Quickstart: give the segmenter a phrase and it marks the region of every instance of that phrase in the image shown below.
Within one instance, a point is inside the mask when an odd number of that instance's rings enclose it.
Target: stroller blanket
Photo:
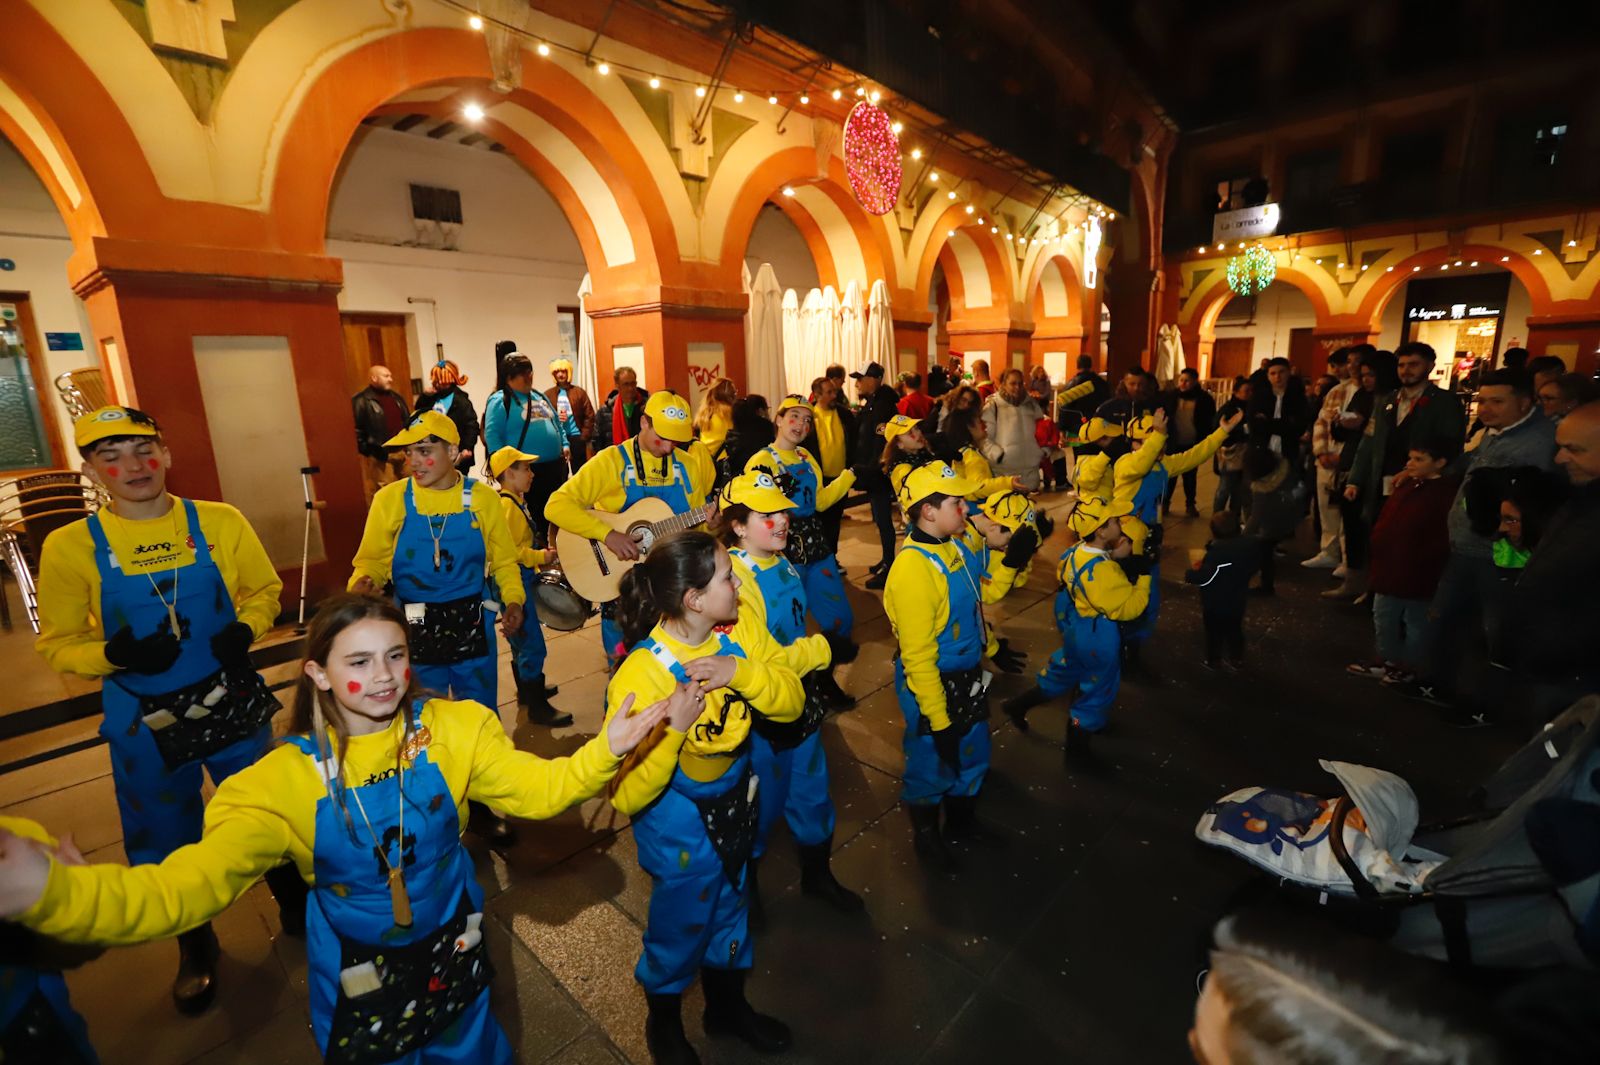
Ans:
[[[1195,829],[1197,840],[1233,852],[1259,868],[1282,879],[1333,894],[1355,896],[1355,890],[1328,843],[1336,799],[1274,788],[1246,787],[1222,797],[1204,812]],[[1323,760],[1319,764],[1338,779],[1355,805],[1344,824],[1344,842],[1349,855],[1370,882],[1383,894],[1412,894],[1421,891],[1426,878],[1445,858],[1412,844],[1419,818],[1417,798],[1405,780],[1388,772],[1354,764]]]

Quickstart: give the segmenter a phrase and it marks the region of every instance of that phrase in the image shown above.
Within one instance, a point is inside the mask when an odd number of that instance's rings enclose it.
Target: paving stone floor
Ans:
[[[1222,905],[1250,876],[1239,861],[1198,847],[1191,830],[1206,804],[1236,787],[1264,782],[1326,792],[1321,756],[1379,765],[1411,780],[1427,816],[1447,816],[1517,740],[1501,730],[1462,732],[1442,726],[1430,710],[1343,674],[1344,664],[1367,651],[1371,625],[1362,609],[1317,600],[1327,574],[1300,569],[1308,542],[1282,560],[1279,597],[1251,603],[1247,670],[1237,677],[1210,674],[1199,667],[1199,608],[1193,592],[1169,581],[1153,661],[1157,676],[1126,682],[1093,773],[1064,771],[1059,753],[1064,718],[1050,706],[1033,711],[1034,730],[1022,735],[996,715],[994,761],[981,811],[1013,836],[1004,853],[972,853],[960,879],[934,882],[918,869],[898,799],[902,727],[891,684],[891,639],[878,595],[859,588],[878,549],[863,506],[846,521],[844,549],[863,654],[839,676],[861,705],[824,725],[838,815],[836,874],[865,895],[866,915],[845,920],[799,895],[793,851],[780,832],[762,869],[770,928],[757,942],[751,998],[796,1029],[789,1062],[1181,1062],[1206,933]],[[645,1062],[642,994],[632,978],[649,892],[624,818],[596,800],[549,823],[521,825],[518,843],[499,854],[466,837],[488,894],[496,1008],[523,1062]],[[307,1025],[304,945],[280,934],[271,897],[259,885],[216,922],[225,952],[218,1003],[202,1018],[180,1019],[167,998],[176,949],[169,941],[113,951],[70,975],[72,992],[108,1065],[259,1064],[316,1060]],[[103,747],[0,778],[0,811],[38,818],[57,831],[73,831],[93,860],[124,861]],[[606,675],[594,625],[551,640],[549,673],[576,725],[554,733],[516,725],[518,744],[550,756],[574,749],[599,726]],[[1053,567],[1046,562],[992,617],[1038,666],[1053,647]],[[1172,521],[1169,575],[1206,536],[1203,518]],[[757,1060],[739,1045],[701,1041],[704,1060],[719,1064]],[[1000,677],[994,691],[1002,698],[1026,685],[1027,677]],[[700,1042],[698,992],[685,1007],[692,1037]]]

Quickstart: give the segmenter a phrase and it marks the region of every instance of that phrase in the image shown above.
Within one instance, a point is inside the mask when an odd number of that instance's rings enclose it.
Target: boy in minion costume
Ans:
[[[1146,610],[1154,581],[1148,560],[1132,554],[1131,544],[1122,532],[1121,520],[1133,511],[1128,501],[1081,499],[1070,520],[1081,539],[1062,559],[1058,572],[1061,588],[1056,597],[1055,614],[1063,643],[1040,672],[1035,686],[1002,706],[1020,730],[1027,731],[1026,713],[1034,706],[1067,695],[1071,696],[1066,756],[1078,760],[1088,756],[1090,735],[1103,729],[1120,684],[1122,631],[1119,625],[1137,618]],[[1124,567],[1132,570],[1136,579],[1130,582]]]
[[[853,617],[837,562],[830,548],[822,514],[843,499],[855,482],[854,470],[846,470],[825,486],[820,464],[799,444],[810,434],[815,410],[801,395],[788,395],[779,403],[775,417],[777,434],[773,444],[749,458],[744,473],[766,472],[795,506],[791,510],[787,554],[804,584],[806,606],[829,643],[835,664],[847,664],[855,659],[859,647],[852,641]]]
[[[599,452],[553,494],[545,507],[545,519],[559,527],[603,544],[621,559],[636,560],[641,556],[640,545],[628,535],[614,530],[586,512],[591,509],[620,514],[642,498],[664,499],[676,514],[684,514],[707,503],[717,473],[709,451],[696,438],[689,400],[665,388],[651,394],[646,402],[638,435]],[[614,670],[627,654],[612,601],[601,605],[601,638],[608,662]]]
[[[539,569],[555,560],[556,550],[536,548],[535,519],[527,507],[525,496],[533,481],[532,465],[540,461],[539,457],[506,445],[489,457],[490,472],[499,485],[499,494],[521,575],[525,596],[524,625],[508,637],[512,650],[512,671],[519,701],[532,723],[554,728],[571,726],[572,715],[550,706],[548,698],[555,691],[545,685],[546,645],[537,615],[529,608],[536,600],[536,589],[540,580]]]
[[[993,493],[979,503],[970,514],[963,539],[974,555],[985,560],[981,601],[986,604],[997,603],[1017,587],[1025,584],[1031,571],[1031,562],[1041,543],[1043,532],[1038,523],[1045,518],[1038,514],[1027,496],[1015,490],[1005,489]]]
[[[111,501],[97,513],[51,532],[42,546],[39,585],[40,634],[35,646],[57,672],[102,679],[103,737],[107,740],[126,853],[131,865],[155,863],[202,836],[202,766],[216,784],[268,753],[277,701],[250,664],[249,648],[276,620],[282,583],[254,530],[238,510],[224,503],[179,499],[165,490],[172,457],[153,418],[130,407],[106,406],[76,419],[74,435],[86,475],[106,489]],[[186,1014],[204,1010],[214,996],[218,942],[208,923],[178,937],[180,960],[173,991],[176,1006]],[[305,889],[287,866],[267,875],[290,931],[304,928]]]
[[[1102,407],[1085,425],[1079,439],[1090,446],[1076,458],[1072,476],[1073,484],[1079,498],[1110,498],[1112,494],[1112,467],[1115,460],[1127,451],[1123,425]]]
[[[894,670],[896,694],[906,723],[903,743],[906,759],[902,797],[908,808],[917,853],[937,872],[952,873],[960,866],[947,844],[947,838],[983,843],[997,839],[976,819],[976,804],[989,764],[988,675],[980,666],[984,657],[999,654],[996,664],[1009,669],[1016,663],[986,628],[982,611],[985,558],[966,544],[966,498],[976,487],[943,461],[933,461],[908,472],[898,492],[911,529],[888,574],[883,602],[899,648]],[[946,815],[943,833],[940,826],[941,805]]]

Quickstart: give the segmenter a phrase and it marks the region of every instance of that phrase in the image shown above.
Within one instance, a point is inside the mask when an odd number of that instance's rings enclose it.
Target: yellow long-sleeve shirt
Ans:
[[[786,563],[784,557],[776,554],[765,560],[750,554],[747,562],[736,556],[730,560],[741,583],[738,595],[741,620],[749,615],[753,623],[772,632],[768,620],[768,607],[756,578],[757,571],[765,571]],[[789,668],[801,676],[818,669],[826,669],[831,663],[831,648],[823,634],[813,634],[801,638],[788,645],[779,644],[783,651],[785,661]]]
[[[855,482],[855,471],[845,471],[830,482],[825,482],[822,468],[804,447],[786,451],[774,444],[770,452],[766,449],[756,452],[747,462],[744,472],[765,471],[776,477],[781,471],[773,469],[772,453],[776,454],[780,462],[786,466],[804,461],[811,466],[818,486],[815,510],[819,512],[830,509],[843,499]]]
[[[545,518],[559,527],[592,540],[603,540],[612,528],[585,513],[591,509],[614,513],[622,511],[627,489],[623,481],[625,448],[631,459],[635,438],[600,452],[583,465],[578,472],[552,494],[545,508]],[[684,488],[690,507],[697,508],[705,503],[715,479],[715,467],[710,453],[702,443],[695,441],[676,451],[675,457],[682,462],[691,482]],[[677,477],[673,456],[668,456],[664,475],[661,461],[641,449],[642,465],[635,472],[641,482],[649,487],[672,484]]]
[[[908,686],[934,732],[950,727],[947,705],[938,667],[938,637],[949,621],[950,594],[944,574],[917,549],[903,548],[890,568],[884,591],[884,606],[899,647],[901,662]],[[954,540],[938,542],[919,541],[920,546],[938,555],[951,571],[951,580],[967,580],[965,558]],[[985,656],[994,654],[998,645],[992,633],[985,633]],[[981,597],[982,576],[977,577]]]
[[[1151,577],[1147,574],[1130,583],[1121,566],[1108,557],[1104,562],[1095,564],[1073,588],[1074,605],[1082,617],[1103,616],[1114,621],[1131,621],[1141,616],[1148,605]],[[1071,585],[1073,578],[1073,567],[1083,570],[1094,556],[1107,554],[1104,550],[1079,543],[1064,557],[1058,570],[1058,577],[1063,584]]]
[[[103,653],[107,636],[99,616],[101,584],[87,518],[55,530],[46,538],[41,551],[39,586],[40,633],[35,646],[55,671],[89,677],[107,676],[115,670]],[[237,509],[222,502],[194,501],[200,527],[239,617],[258,638],[270,629],[279,613],[282,582],[253,529]],[[102,509],[99,520],[119,567],[127,574],[158,574],[189,566],[195,559],[183,500],[172,496],[172,509],[164,518],[130,522]]]
[[[839,476],[844,471],[847,458],[847,447],[842,420],[836,410],[830,407],[818,407],[814,414],[813,425],[817,435],[818,451],[817,458],[824,474],[831,478]]]
[[[741,701],[727,708],[726,703],[736,690],[765,716],[779,722],[796,720],[804,707],[804,692],[798,675],[786,663],[786,655],[761,622],[742,611],[729,636],[742,648],[746,657],[736,658],[734,676],[729,686],[709,692],[701,715],[685,734],[668,727],[659,743],[634,760],[619,782],[611,801],[618,810],[630,816],[647,807],[668,787],[675,769],[681,767],[688,777],[703,782],[719,779],[748,737],[751,726],[749,708]],[[618,668],[607,688],[607,722],[630,693],[635,696],[634,711],[639,711],[668,696],[678,683],[671,671],[645,645],[634,649]],[[693,648],[678,641],[657,624],[648,637],[663,644],[681,663],[721,653],[717,633]]]
[[[173,936],[209,920],[237,899],[266,871],[289,857],[308,882],[313,882],[317,803],[327,794],[315,762],[298,748],[285,744],[222,783],[206,809],[204,834],[200,842],[180,848],[160,863],[129,867],[107,864],[72,867],[53,862],[44,894],[19,920],[39,932],[67,941],[119,945]],[[418,720],[432,734],[427,757],[441,771],[464,828],[469,800],[481,802],[506,815],[532,819],[549,818],[601,791],[620,765],[602,733],[569,757],[546,760],[515,748],[495,713],[475,702],[434,699],[424,705]],[[403,719],[398,713],[387,731],[350,738],[342,771],[348,786],[359,786],[393,771],[403,732]]]
[[[995,476],[988,461],[977,448],[969,446],[960,450],[961,474],[968,479],[977,482],[978,488],[965,498],[980,502],[993,493],[1009,490],[1012,486],[1012,478],[1007,476]]]
[[[1140,448],[1118,459],[1113,468],[1113,498],[1119,501],[1132,501],[1137,494],[1143,479],[1160,460],[1170,476],[1175,477],[1200,466],[1215,454],[1228,435],[1228,430],[1218,428],[1191,448],[1177,454],[1163,455],[1166,437],[1163,433],[1152,433]],[[1136,554],[1142,552],[1149,531],[1144,522],[1133,514],[1122,519],[1123,531],[1128,537]]]
[[[406,490],[409,480],[403,479],[378,489],[373,499],[347,587],[352,588],[364,576],[380,587],[390,578],[397,537],[406,517]],[[518,568],[519,561],[496,488],[493,484],[479,482],[471,494],[470,509],[485,541],[487,568],[501,594],[502,604],[523,604],[526,598]],[[435,516],[462,514],[462,488],[458,481],[445,489],[413,488],[416,508],[419,514]]]
[[[533,530],[521,505],[521,496],[502,488],[499,494],[509,533],[516,553],[519,567],[538,569],[549,562],[549,551],[532,547],[535,541]]]

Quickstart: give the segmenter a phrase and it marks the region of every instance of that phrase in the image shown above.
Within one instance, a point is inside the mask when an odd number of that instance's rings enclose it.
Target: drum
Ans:
[[[535,608],[540,621],[547,627],[559,631],[571,631],[581,628],[595,612],[593,605],[578,595],[569,585],[559,569],[549,569],[541,572],[535,593],[536,599]]]

